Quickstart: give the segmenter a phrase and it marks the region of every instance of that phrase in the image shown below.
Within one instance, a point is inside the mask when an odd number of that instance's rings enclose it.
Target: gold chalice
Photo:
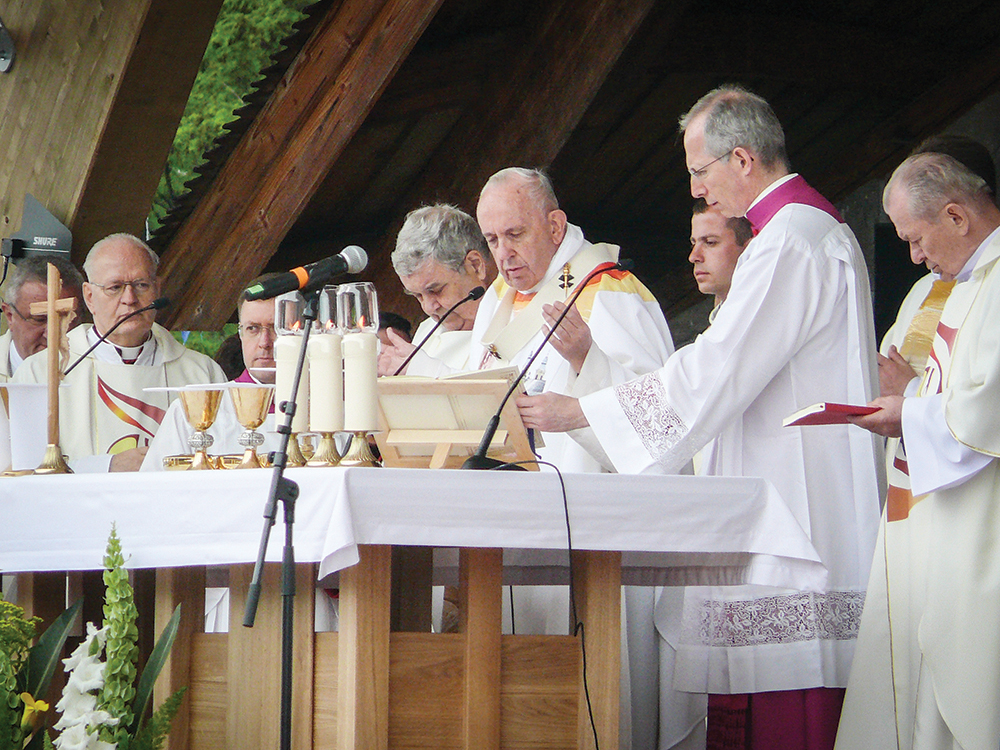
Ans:
[[[229,389],[237,420],[246,429],[237,440],[244,449],[243,460],[231,468],[261,468],[262,464],[256,450],[264,443],[264,436],[255,430],[266,420],[273,396],[274,389],[271,385],[239,384]]]
[[[214,461],[209,457],[207,450],[215,440],[207,431],[215,421],[221,402],[223,391],[217,387],[202,388],[181,390],[179,396],[186,419],[195,431],[188,440],[189,444],[194,454],[188,470],[215,469]]]

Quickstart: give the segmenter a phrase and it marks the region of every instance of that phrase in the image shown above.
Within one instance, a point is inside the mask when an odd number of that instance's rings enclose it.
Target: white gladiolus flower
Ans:
[[[98,734],[101,727],[118,725],[118,719],[103,710],[96,710],[97,698],[94,692],[103,688],[105,665],[100,659],[106,640],[106,628],[96,629],[92,623],[87,623],[87,637],[64,662],[66,670],[70,673],[63,694],[56,707],[61,716],[52,729],[60,732],[53,743],[58,750],[115,750],[116,744],[100,740]]]

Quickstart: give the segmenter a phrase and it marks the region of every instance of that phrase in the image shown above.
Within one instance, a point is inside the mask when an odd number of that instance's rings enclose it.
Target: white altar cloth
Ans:
[[[255,561],[272,472],[261,470],[16,477],[0,479],[0,568],[4,573],[100,569],[110,525],[115,522],[131,569],[248,563]],[[770,484],[761,479],[678,476],[633,476],[581,474],[565,476],[574,549],[623,551],[624,581],[629,584],[629,569],[638,570],[635,582],[685,584],[750,582],[816,591],[824,584],[826,572],[810,542]],[[297,562],[318,562],[320,577],[358,562],[357,544],[565,550],[566,528],[558,477],[552,472],[473,472],[456,470],[304,468],[285,473],[301,487],[295,510],[294,545]],[[279,561],[285,535],[280,506],[266,559]],[[650,568],[666,572],[655,580],[639,580]]]

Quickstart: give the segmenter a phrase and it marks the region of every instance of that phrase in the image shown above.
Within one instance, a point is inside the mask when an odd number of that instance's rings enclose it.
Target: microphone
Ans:
[[[367,252],[359,246],[352,245],[345,248],[338,254],[279,275],[269,280],[255,284],[244,291],[244,300],[253,301],[272,298],[288,292],[321,287],[338,275],[359,273],[366,268],[368,260]]]
[[[89,348],[75,361],[66,369],[63,375],[67,375],[81,362],[101,343],[116,330],[121,325],[128,320],[136,316],[151,310],[159,310],[166,307],[171,303],[168,297],[160,297],[148,305],[132,312],[123,317],[119,320]]]
[[[419,343],[398,368],[393,372],[393,376],[399,375],[406,367],[415,355],[443,323],[448,316],[456,309],[464,303],[482,298],[487,290],[482,286],[477,286],[470,291],[467,296],[457,302],[451,307],[445,313],[436,323],[428,333]]]
[[[592,270],[577,287],[567,302],[566,306],[544,338],[542,342],[529,359],[510,386],[488,424],[475,454],[467,459],[460,468],[474,470],[524,470],[523,467],[487,457],[487,451],[499,426],[501,414],[510,398],[527,373],[534,361],[545,347],[588,283],[595,277],[603,273],[616,270],[629,271],[633,265],[631,259],[623,259],[613,264],[609,263],[603,264]]]

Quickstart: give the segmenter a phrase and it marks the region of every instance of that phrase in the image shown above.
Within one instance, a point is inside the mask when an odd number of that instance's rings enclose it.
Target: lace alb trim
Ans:
[[[616,396],[624,413],[644,444],[651,457],[658,460],[669,452],[687,432],[688,428],[680,417],[667,401],[662,382],[654,374],[648,374],[642,377],[615,387]]]
[[[824,593],[799,593],[733,601],[708,600],[701,603],[696,614],[695,632],[688,626],[685,640],[691,640],[702,645],[722,647],[753,646],[816,640],[842,641],[856,639],[865,598],[864,591],[835,591]]]

